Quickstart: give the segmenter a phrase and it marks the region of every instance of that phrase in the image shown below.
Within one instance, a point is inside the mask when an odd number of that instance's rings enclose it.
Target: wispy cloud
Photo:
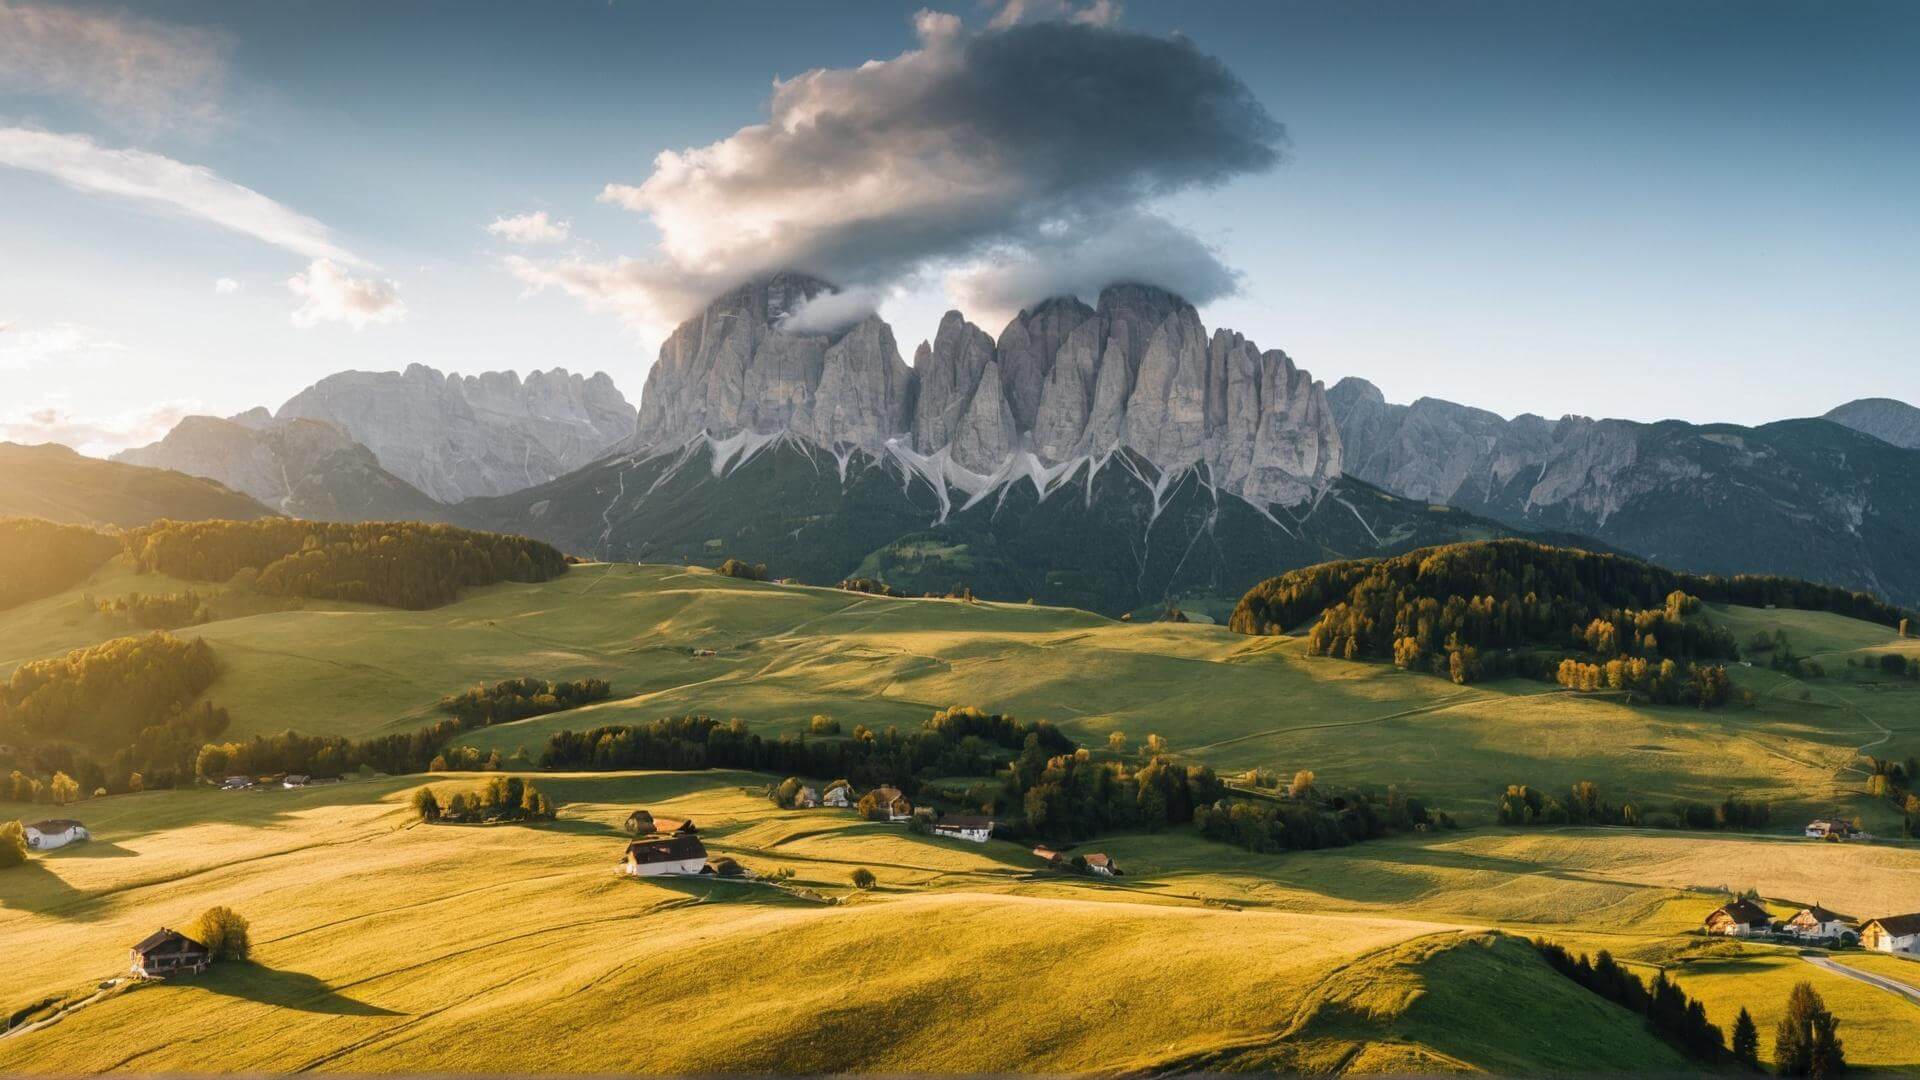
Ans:
[[[355,278],[337,263],[324,258],[314,260],[306,271],[289,278],[288,287],[302,302],[292,315],[293,324],[307,329],[325,322],[342,322],[358,330],[366,326],[400,321],[406,314],[406,307],[399,297],[396,282],[372,278]]]
[[[210,169],[141,150],[103,148],[87,137],[13,127],[0,129],[0,165],[43,174],[81,191],[117,198],[195,218],[312,259],[328,259],[349,265],[364,265],[363,261],[335,244],[326,226],[253,190],[220,177]]]
[[[22,326],[16,322],[0,322],[0,371],[42,369],[54,364],[65,366],[118,357],[125,352],[125,347],[98,331],[73,323],[58,323],[35,327]]]
[[[142,131],[203,130],[216,124],[221,116],[218,101],[225,81],[227,40],[219,33],[167,24],[118,12],[84,10],[73,6],[0,0],[0,91],[81,100],[109,123]]]
[[[144,445],[162,437],[182,419],[206,411],[201,403],[192,399],[163,402],[136,410],[100,416],[83,416],[57,405],[46,405],[0,413],[0,440],[21,443],[60,443],[86,454],[104,456],[135,446]]]
[[[487,226],[487,232],[513,243],[527,245],[563,243],[569,238],[571,223],[565,220],[553,221],[545,210],[530,213],[500,217]]]
[[[232,295],[241,291],[243,287],[242,283],[231,277],[220,277],[213,283],[213,292],[217,295]]]

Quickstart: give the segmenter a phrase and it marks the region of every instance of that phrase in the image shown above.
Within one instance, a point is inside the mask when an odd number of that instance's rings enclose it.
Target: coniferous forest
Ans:
[[[77,584],[120,551],[120,543],[115,537],[83,526],[61,524],[35,518],[0,518],[0,611],[62,591]]]

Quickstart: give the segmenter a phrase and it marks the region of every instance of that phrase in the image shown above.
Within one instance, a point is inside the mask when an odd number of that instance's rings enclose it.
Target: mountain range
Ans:
[[[1254,581],[1291,566],[1495,535],[1532,535],[1639,554],[1685,571],[1792,574],[1872,590],[1904,604],[1920,601],[1920,409],[1885,399],[1852,402],[1823,417],[1753,427],[1501,415],[1433,398],[1398,406],[1361,378],[1326,388],[1279,350],[1263,350],[1234,330],[1205,328],[1192,304],[1154,286],[1107,287],[1093,303],[1055,297],[1022,311],[995,336],[952,311],[906,363],[891,327],[876,315],[822,327],[815,307],[834,287],[791,271],[760,278],[719,297],[665,340],[635,412],[605,374],[447,375],[417,364],[400,373],[344,372],[322,380],[273,411],[187,419],[164,439],[119,459],[209,477],[290,515],[339,519],[418,518],[526,533],[602,559],[752,561],[809,581],[866,575],[918,592],[964,584],[983,594],[1126,611],[1170,603],[1217,611]]]

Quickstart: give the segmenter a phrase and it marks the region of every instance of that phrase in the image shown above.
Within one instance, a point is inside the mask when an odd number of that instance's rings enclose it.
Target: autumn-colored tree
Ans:
[[[214,960],[245,960],[250,952],[250,926],[246,919],[230,908],[223,906],[208,908],[200,917],[193,937],[208,948]]]
[[[0,869],[21,865],[26,861],[28,851],[23,826],[18,820],[0,823]]]

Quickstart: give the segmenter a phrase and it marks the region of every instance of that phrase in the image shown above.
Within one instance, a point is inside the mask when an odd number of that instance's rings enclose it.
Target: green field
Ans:
[[[547,584],[492,586],[428,613],[223,596],[217,621],[178,632],[210,640],[223,668],[208,697],[232,710],[236,735],[283,730],[360,735],[422,726],[442,694],[513,675],[608,678],[615,695],[589,708],[473,732],[469,744],[536,757],[550,732],[698,711],[786,734],[825,712],[846,726],[913,725],[957,702],[1055,722],[1083,741],[1162,734],[1178,753],[1225,770],[1313,768],[1323,784],[1400,785],[1477,827],[1399,837],[1335,851],[1257,856],[1180,829],[1097,840],[1128,872],[1116,882],[1047,874],[1022,847],[923,838],[837,812],[779,810],[761,794],[772,777],[738,772],[540,775],[562,814],[547,827],[416,825],[403,807],[422,777],[375,778],[291,792],[153,792],[85,801],[72,809],[98,838],[0,875],[0,1009],[57,1022],[0,1038],[0,1071],[906,1071],[1262,1069],[1344,1072],[1485,1070],[1517,1074],[1683,1070],[1687,1063],[1630,1017],[1550,971],[1514,938],[1540,936],[1673,973],[1724,1028],[1743,1004],[1762,1021],[1763,1049],[1792,982],[1812,980],[1840,1016],[1851,1061],[1886,1070],[1920,1070],[1920,1007],[1771,947],[1706,941],[1694,931],[1727,890],[1757,889],[1780,915],[1812,901],[1855,916],[1920,909],[1920,848],[1898,843],[1823,845],[1788,835],[1807,814],[1859,814],[1884,835],[1898,820],[1864,793],[1857,749],[1894,757],[1920,752],[1920,697],[1844,660],[1912,646],[1882,628],[1810,613],[1719,609],[1740,635],[1785,625],[1799,654],[1820,651],[1832,677],[1800,683],[1759,666],[1736,676],[1762,696],[1757,709],[1645,708],[1523,681],[1466,687],[1384,666],[1309,657],[1294,639],[1244,637],[1205,624],[1121,623],[1076,610],[882,598],[657,566],[589,565]],[[1581,778],[1643,805],[1737,794],[1774,800],[1779,836],[1488,827],[1494,798],[1509,781],[1560,791]],[[709,848],[765,873],[786,868],[822,901],[752,882],[619,880],[620,822],[635,805],[698,820]],[[124,967],[127,947],[160,924],[182,927],[217,902],[253,919],[256,960],[174,983],[114,989],[66,1013]],[[188,587],[112,566],[75,591],[0,614],[0,671],[126,631],[84,610],[79,598]],[[46,808],[0,805],[0,820],[45,816]],[[880,878],[872,893],[847,884],[863,865]]]
[[[1110,883],[1046,873],[1019,846],[924,839],[838,811],[781,811],[758,793],[764,776],[716,772],[544,775],[538,782],[564,803],[560,821],[545,827],[417,826],[403,806],[417,778],[363,781],[293,792],[159,792],[97,799],[84,808],[98,840],[39,858],[7,880],[0,943],[11,958],[5,1007],[84,997],[123,966],[127,946],[158,925],[187,925],[206,905],[228,903],[252,918],[257,956],[201,977],[110,994],[43,1028],[0,1039],[0,1071],[52,1072],[330,1069],[336,1071],[1086,1070],[1180,1068],[1672,1070],[1685,1064],[1631,1018],[1553,974],[1499,930],[1669,965],[1724,1025],[1744,1003],[1766,1022],[1795,978],[1810,978],[1844,1020],[1850,1058],[1862,1065],[1920,1069],[1920,1009],[1762,946],[1704,946],[1692,929],[1721,898],[1688,884],[1756,887],[1786,910],[1816,884],[1831,907],[1920,906],[1920,852],[1899,848],[1586,830],[1428,834],[1327,852],[1258,857],[1178,831],[1101,841],[1129,873]],[[763,884],[703,880],[644,883],[615,878],[620,819],[633,805],[697,819],[709,847],[761,871],[792,869],[795,883],[841,903],[812,902]],[[880,887],[861,894],[846,883],[855,866],[874,870]],[[672,1038],[609,1037],[670,1030]]]

